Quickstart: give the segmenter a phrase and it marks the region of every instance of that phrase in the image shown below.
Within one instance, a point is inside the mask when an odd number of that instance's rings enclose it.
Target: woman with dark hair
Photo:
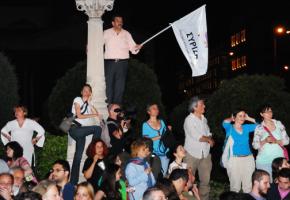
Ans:
[[[96,192],[95,200],[100,200],[104,199],[113,200],[120,200],[122,199],[121,194],[121,186],[119,180],[120,182],[121,174],[121,170],[120,166],[115,164],[112,164],[108,166],[104,174],[102,183],[97,193]]]
[[[280,121],[273,119],[273,113],[271,105],[264,105],[260,110],[260,115],[263,121],[260,125],[258,125],[255,131],[253,142],[253,147],[258,150],[258,154],[256,158],[256,165],[257,169],[262,169],[266,171],[270,174],[272,174],[272,170],[271,166],[274,159],[278,157],[286,157],[283,153],[283,146],[288,145],[289,143],[289,138],[286,132],[284,125]],[[272,176],[271,179],[272,182]]]
[[[108,153],[108,149],[105,143],[100,139],[94,139],[90,144],[87,149],[86,153],[88,157],[85,161],[83,168],[83,173],[88,182],[91,183],[94,188],[95,191],[97,191],[99,187],[101,182],[101,178],[106,168],[106,166],[104,160]]]
[[[272,162],[272,175],[273,183],[276,183],[277,182],[278,172],[283,168],[290,168],[290,166],[287,160],[285,159],[287,158],[281,157],[277,157],[279,158],[275,158]]]
[[[72,112],[76,117],[74,123],[69,131],[69,135],[76,141],[76,149],[74,155],[71,172],[71,177],[70,182],[75,185],[78,183],[79,177],[79,172],[81,160],[85,145],[86,140],[86,136],[93,135],[93,139],[100,138],[101,132],[101,127],[96,125],[97,122],[96,119],[99,115],[97,111],[91,103],[92,89],[89,84],[85,84],[82,89],[81,93],[82,97],[76,97],[73,102],[72,108]]]
[[[254,158],[250,149],[249,142],[249,134],[254,131],[257,125],[255,119],[248,116],[244,109],[238,109],[233,113],[231,117],[224,120],[222,124],[226,132],[226,137],[232,136],[231,137],[233,141],[232,150],[232,155],[230,159],[228,164],[227,171],[229,177],[230,185],[230,191],[239,192],[241,189],[241,184],[244,193],[249,193],[252,189],[251,176],[255,169],[255,163]],[[252,124],[243,124],[247,121],[254,123]]]
[[[10,169],[12,168],[19,167],[23,169],[24,171],[25,180],[28,181],[33,181],[37,183],[36,177],[34,176],[33,171],[29,163],[23,156],[23,149],[18,142],[14,141],[10,142],[5,145],[5,149],[6,155],[8,159],[7,163]]]
[[[169,163],[169,159],[166,154],[166,153],[170,150],[165,147],[161,141],[161,137],[165,132],[167,128],[163,120],[162,120],[158,118],[159,114],[159,109],[157,104],[153,103],[152,104],[148,104],[146,109],[149,116],[149,117],[148,121],[144,122],[142,128],[142,133],[143,137],[145,137],[150,138],[153,142],[153,153],[159,157],[160,158],[162,171],[164,177],[167,173]]]
[[[106,166],[112,165],[113,164],[117,165],[121,167],[121,170],[122,170],[121,164],[122,166],[122,162],[119,156],[120,155],[113,154],[109,154],[106,158]],[[119,181],[120,186],[120,190],[118,191],[120,191],[122,200],[127,200],[127,191],[126,182],[125,182],[123,177],[121,177]],[[123,172],[120,173],[123,174]]]

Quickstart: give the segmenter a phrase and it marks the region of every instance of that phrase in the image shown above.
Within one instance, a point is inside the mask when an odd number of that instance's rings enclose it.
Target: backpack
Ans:
[[[117,128],[118,126],[118,124],[113,121],[106,121],[106,123],[103,119],[100,123],[101,129],[102,127],[101,139],[104,141],[107,146],[107,147],[111,147],[112,146],[110,142],[110,136],[108,126],[110,124],[114,124]]]

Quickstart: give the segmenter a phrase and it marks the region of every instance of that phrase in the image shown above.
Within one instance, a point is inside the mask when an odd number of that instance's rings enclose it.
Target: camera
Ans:
[[[126,120],[131,120],[136,118],[136,109],[132,107],[132,108],[124,110],[124,109],[117,108],[113,111],[117,113],[117,121],[121,122],[123,120],[128,121]]]

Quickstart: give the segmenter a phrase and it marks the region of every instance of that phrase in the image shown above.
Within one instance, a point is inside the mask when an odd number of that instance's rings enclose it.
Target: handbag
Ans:
[[[69,131],[73,124],[77,127],[81,127],[81,124],[74,119],[78,118],[72,113],[68,113],[66,117],[65,116],[59,126],[59,129],[66,133]],[[82,110],[85,105],[85,109],[80,113],[83,114],[87,111],[88,104],[87,100],[86,102],[84,102],[80,109]]]
[[[221,157],[220,162],[221,167],[225,168],[229,167],[228,166],[229,161],[233,154],[232,148],[234,143],[234,141],[231,135],[232,129],[231,127],[230,133],[225,139],[223,147],[223,152]]]
[[[161,135],[158,130],[158,135],[161,136],[159,146],[160,151],[162,152],[161,150],[162,146],[162,145],[166,148],[163,148],[163,154],[164,153],[168,154],[170,154],[170,151],[168,151],[167,150],[167,149],[172,150],[176,145],[176,139],[172,131],[170,130],[169,129],[165,123],[165,129],[164,127],[163,131]],[[171,157],[168,155],[167,155],[167,156]],[[166,151],[168,152],[166,153],[166,152]]]
[[[287,148],[282,145],[278,145],[282,148],[284,157],[287,159],[288,162],[289,158],[288,150],[286,149]],[[272,134],[270,130],[265,126],[262,127],[268,132],[271,137],[275,138]]]

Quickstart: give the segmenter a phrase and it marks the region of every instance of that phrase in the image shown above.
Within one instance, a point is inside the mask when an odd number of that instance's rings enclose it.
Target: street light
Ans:
[[[275,69],[279,68],[277,66],[277,37],[282,36],[286,34],[290,34],[290,30],[285,30],[287,29],[283,26],[281,25],[277,25],[279,26],[274,27],[273,34],[273,39],[274,55],[274,65]]]

